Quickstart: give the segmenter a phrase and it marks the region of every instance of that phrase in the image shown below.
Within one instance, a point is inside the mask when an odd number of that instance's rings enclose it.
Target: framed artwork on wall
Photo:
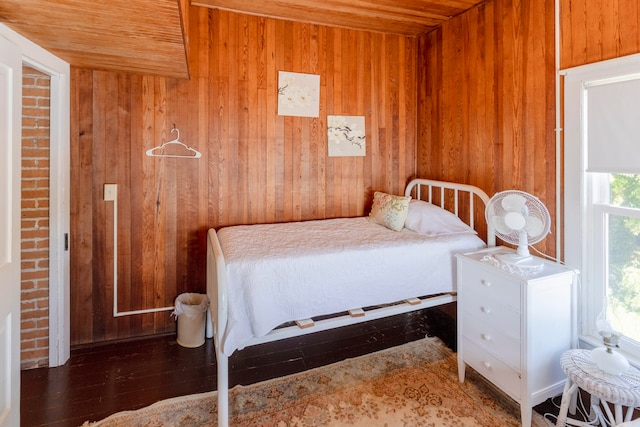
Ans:
[[[366,156],[366,147],[365,116],[335,116],[327,115],[328,141],[328,154],[331,157],[344,156]]]
[[[319,117],[320,75],[298,73],[278,71],[278,115],[288,116],[311,117]]]

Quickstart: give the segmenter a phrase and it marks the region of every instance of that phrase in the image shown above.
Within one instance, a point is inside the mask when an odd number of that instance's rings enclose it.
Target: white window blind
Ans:
[[[586,83],[587,146],[587,163],[589,172],[628,173],[640,173],[640,74],[620,79]]]

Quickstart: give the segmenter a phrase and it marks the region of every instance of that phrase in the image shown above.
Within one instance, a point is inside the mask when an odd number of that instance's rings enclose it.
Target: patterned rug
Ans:
[[[296,427],[335,426],[365,427],[380,426],[397,427],[462,426],[520,426],[518,405],[484,380],[471,369],[467,369],[467,378],[463,384],[458,382],[456,356],[437,339],[428,338],[308,371],[247,386],[236,386],[230,392],[230,426]],[[119,426],[217,426],[217,392],[211,392],[161,401],[143,409],[118,413],[96,423],[85,423],[84,426],[98,427]],[[543,417],[533,412],[533,426],[549,426]]]

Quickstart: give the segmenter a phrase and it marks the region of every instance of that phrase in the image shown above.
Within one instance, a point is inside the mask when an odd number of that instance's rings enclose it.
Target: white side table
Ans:
[[[591,357],[590,350],[575,350],[564,351],[560,361],[561,366],[567,376],[567,380],[562,397],[560,410],[556,426],[572,425],[577,426],[589,426],[594,425],[580,421],[566,418],[570,402],[575,410],[575,396],[579,388],[591,395],[591,407],[590,418],[597,418],[601,425],[607,425],[616,426],[625,421],[630,421],[635,408],[640,406],[640,370],[631,367],[620,375],[610,375],[599,369]],[[623,414],[623,407],[627,407],[626,415]],[[610,407],[613,406],[613,413]]]
[[[458,325],[458,370],[460,383],[465,380],[465,365],[468,365],[504,392],[520,405],[522,427],[531,427],[532,407],[562,393],[566,376],[557,362],[564,352],[574,347],[574,316],[573,299],[575,272],[567,267],[542,259],[543,270],[527,276],[503,269],[504,265],[495,262],[495,256],[515,252],[510,248],[496,247],[457,255]]]

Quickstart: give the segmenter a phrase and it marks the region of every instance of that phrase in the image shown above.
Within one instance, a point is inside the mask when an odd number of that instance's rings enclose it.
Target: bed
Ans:
[[[207,294],[210,300],[209,323],[216,347],[218,394],[218,426],[228,426],[228,359],[234,352],[247,346],[273,341],[422,309],[456,301],[454,254],[495,245],[495,234],[488,224],[485,241],[474,231],[476,213],[482,211],[489,198],[481,189],[469,185],[415,178],[406,187],[404,197],[376,192],[371,214],[367,217],[343,218],[273,224],[240,225],[208,230],[207,238]]]

